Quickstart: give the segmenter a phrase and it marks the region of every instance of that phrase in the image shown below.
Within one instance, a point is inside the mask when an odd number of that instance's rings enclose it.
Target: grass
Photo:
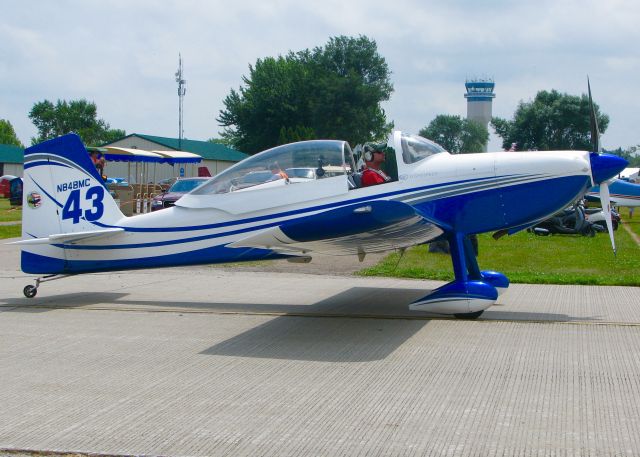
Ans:
[[[21,236],[21,223],[16,225],[12,225],[4,226],[0,225],[0,239],[13,238]]]
[[[598,234],[592,238],[577,236],[560,235],[541,237],[525,232],[495,240],[488,234],[479,235],[479,255],[478,259],[481,269],[501,271],[514,283],[551,284],[582,284],[640,286],[640,248],[625,230],[619,229],[615,235],[618,252],[617,257],[613,256],[608,235]],[[453,280],[453,275],[450,257],[446,255],[429,253],[427,246],[418,246],[408,250],[399,262],[399,253],[390,254],[376,266],[363,270],[359,274],[367,276],[385,276],[443,280]]]
[[[22,217],[22,211],[21,207],[12,208],[9,203],[9,199],[5,198],[0,198],[0,222],[15,221],[21,221]]]
[[[640,236],[640,209],[637,210],[635,215],[634,213],[635,218],[629,218],[626,211],[622,214],[623,220],[623,224],[632,230],[636,235]]]

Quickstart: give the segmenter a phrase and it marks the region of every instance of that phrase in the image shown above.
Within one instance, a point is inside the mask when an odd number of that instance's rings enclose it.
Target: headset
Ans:
[[[373,154],[376,149],[372,146],[368,144],[365,144],[363,148],[363,157],[366,163],[367,162],[371,162],[373,159]]]
[[[387,148],[385,144],[376,144],[368,143],[363,146],[363,159],[368,162],[373,161],[373,156],[374,152],[380,152],[385,153]]]

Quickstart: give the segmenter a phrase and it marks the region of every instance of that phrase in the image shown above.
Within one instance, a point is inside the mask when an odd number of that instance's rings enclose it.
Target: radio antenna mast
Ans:
[[[183,77],[183,72],[181,55],[179,52],[179,66],[177,72],[175,73],[176,81],[178,84],[179,108],[179,149],[182,150],[182,146],[181,145],[184,134],[183,123],[183,99],[186,92],[186,81]]]

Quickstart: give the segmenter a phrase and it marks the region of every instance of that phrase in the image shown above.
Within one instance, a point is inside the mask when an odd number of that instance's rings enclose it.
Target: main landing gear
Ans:
[[[33,298],[37,295],[37,291],[41,283],[58,279],[61,279],[70,275],[53,274],[51,275],[44,276],[35,279],[35,285],[28,285],[23,288],[23,293],[26,298]]]
[[[509,285],[509,281],[503,274],[492,271],[480,271],[471,241],[466,235],[459,233],[450,233],[448,238],[455,277],[454,281],[446,284],[434,290],[429,294],[409,305],[411,310],[418,310],[452,315],[460,319],[476,319],[488,308],[494,304],[499,294],[506,290]]]

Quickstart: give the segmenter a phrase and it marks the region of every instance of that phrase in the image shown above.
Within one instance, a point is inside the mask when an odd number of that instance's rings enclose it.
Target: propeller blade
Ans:
[[[613,231],[611,211],[610,194],[608,185],[607,181],[600,183],[600,197],[602,208],[604,212],[607,228],[611,242],[614,254],[615,257],[617,250],[616,249]]]
[[[589,78],[588,79],[588,92],[590,111],[591,140],[593,152],[601,152],[600,143],[600,134],[594,105],[592,99]]]

